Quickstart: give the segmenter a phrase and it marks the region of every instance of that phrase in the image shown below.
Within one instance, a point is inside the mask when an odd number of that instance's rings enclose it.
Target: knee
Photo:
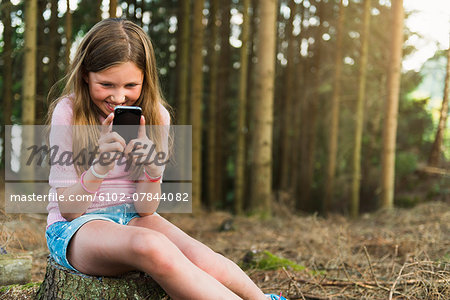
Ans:
[[[174,259],[176,248],[168,238],[159,232],[154,231],[149,233],[145,232],[135,234],[132,238],[130,242],[131,253],[136,259],[137,264],[150,264],[150,268],[156,272],[160,271],[164,274],[170,273],[170,272],[175,270],[175,266],[176,264]]]

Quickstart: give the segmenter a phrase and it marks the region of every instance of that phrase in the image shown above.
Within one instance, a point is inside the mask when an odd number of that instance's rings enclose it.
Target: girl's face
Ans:
[[[138,99],[141,93],[143,81],[143,72],[132,62],[127,62],[106,69],[98,72],[90,72],[83,79],[88,83],[90,96],[95,105],[100,109],[104,117],[108,116],[112,112],[114,112],[114,107],[118,105],[132,106]]]

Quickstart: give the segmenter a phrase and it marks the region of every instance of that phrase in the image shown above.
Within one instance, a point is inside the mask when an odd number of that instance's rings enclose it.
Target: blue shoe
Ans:
[[[266,299],[275,300],[288,300],[280,295],[270,294],[266,294],[264,295],[268,298]]]

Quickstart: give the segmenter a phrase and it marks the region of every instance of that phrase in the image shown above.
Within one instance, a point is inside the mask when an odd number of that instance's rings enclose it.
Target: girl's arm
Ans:
[[[97,194],[92,191],[97,191],[104,180],[94,176],[91,169],[89,169],[78,179],[77,183],[69,187],[56,189],[58,194],[63,196],[64,201],[58,201],[59,210],[61,214],[66,220],[70,221],[84,214]],[[115,115],[111,114],[102,122],[102,129],[98,143],[99,147],[99,153],[100,157],[105,153],[110,153],[109,157],[117,157],[114,155],[110,155],[116,152],[123,152],[126,145],[124,139],[115,132],[110,132],[110,126]],[[107,173],[114,168],[115,164],[114,158],[109,160],[102,160],[102,163],[95,163],[93,167],[95,172],[102,175]]]
[[[134,201],[135,208],[139,215],[142,216],[152,215],[157,209],[159,204],[159,198],[161,195],[161,182],[152,182],[144,180],[138,183],[136,188],[136,192],[138,196],[138,201]]]
[[[77,183],[69,187],[65,188],[56,188],[58,195],[63,195],[64,201],[58,201],[58,204],[61,215],[63,217],[69,222],[85,213],[94,198],[95,194],[89,193],[83,188],[80,180]],[[90,169],[83,175],[83,182],[85,186],[88,190],[93,191],[97,190],[100,186],[103,180],[98,178],[93,175]]]
[[[164,168],[153,164],[145,165],[145,172],[153,177],[159,177],[156,183],[144,178],[140,178],[144,180],[139,180],[136,186],[137,200],[134,204],[136,210],[140,216],[152,215],[157,210],[159,203],[159,199],[161,196],[161,179]],[[153,142],[147,137],[145,127],[145,117],[141,115],[140,126],[137,139],[130,140],[130,142],[124,150],[125,155],[134,154],[132,157],[136,164],[138,157],[146,157],[153,154],[148,152],[152,150]],[[161,128],[162,138],[165,142],[163,147],[167,153],[168,132],[167,128]],[[152,158],[153,161],[154,156]]]

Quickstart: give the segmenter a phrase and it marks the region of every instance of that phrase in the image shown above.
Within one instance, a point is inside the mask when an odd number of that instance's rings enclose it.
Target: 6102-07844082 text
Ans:
[[[85,195],[68,195],[67,197],[64,195],[51,192],[47,194],[38,194],[34,193],[30,194],[12,194],[8,197],[10,202],[35,202],[50,201],[48,202],[57,201],[92,201],[96,199],[101,202],[116,202],[143,201],[189,202],[189,193],[154,193],[156,194],[148,193],[134,193],[130,194],[120,193],[97,193]]]

